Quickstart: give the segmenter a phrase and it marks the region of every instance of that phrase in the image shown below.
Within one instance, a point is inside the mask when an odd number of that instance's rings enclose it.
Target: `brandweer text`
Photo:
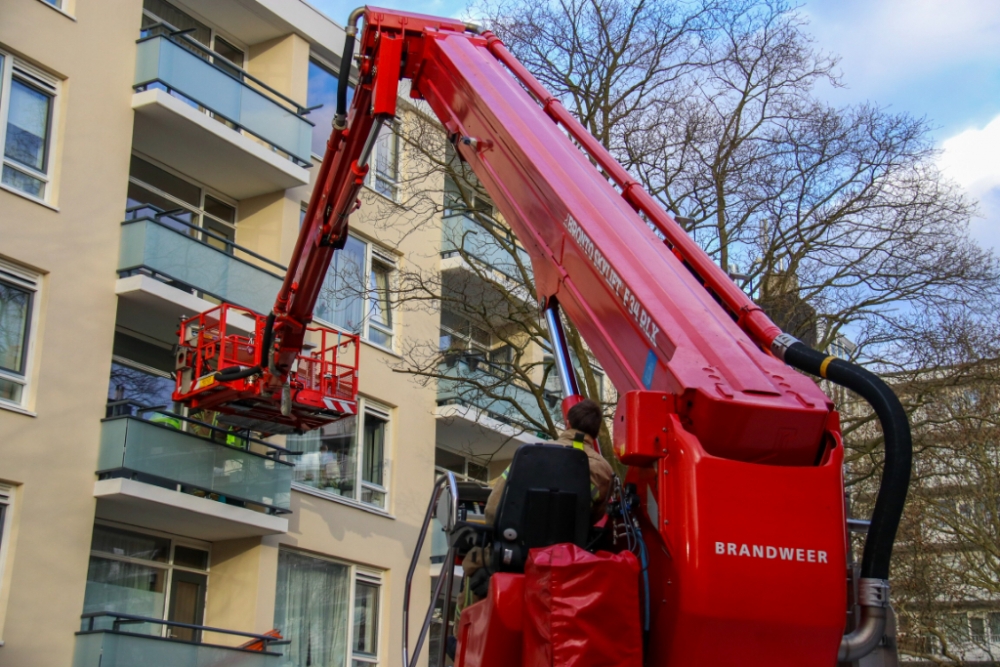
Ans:
[[[719,555],[737,556],[766,559],[779,559],[785,561],[794,561],[814,563],[828,563],[827,551],[807,549],[731,543],[715,542],[715,553]]]

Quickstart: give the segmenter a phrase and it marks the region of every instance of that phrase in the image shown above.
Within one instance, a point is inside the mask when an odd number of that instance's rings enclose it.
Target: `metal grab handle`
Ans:
[[[447,591],[450,596],[451,583],[454,573],[455,548],[451,546],[446,554],[441,574],[433,592],[427,614],[424,619],[412,658],[409,653],[409,610],[412,582],[428,529],[441,493],[446,482],[454,500],[451,509],[451,522],[453,526],[457,520],[457,503],[458,495],[456,479],[454,473],[448,472],[436,480],[428,506],[408,570],[405,582],[403,605],[402,651],[403,667],[415,667],[428,632],[435,605],[447,580]],[[445,612],[450,606],[449,601],[445,602]],[[448,565],[447,575],[444,565]],[[442,643],[447,638],[442,637]]]

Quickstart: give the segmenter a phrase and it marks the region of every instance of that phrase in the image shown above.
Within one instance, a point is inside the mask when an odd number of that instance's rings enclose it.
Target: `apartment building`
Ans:
[[[0,0],[0,484],[0,666],[133,665],[386,665],[400,662],[404,581],[435,471],[436,444],[476,421],[441,413],[436,386],[415,384],[392,370],[408,340],[436,341],[441,317],[433,311],[395,307],[386,296],[398,272],[417,261],[438,267],[441,224],[394,236],[386,220],[359,213],[352,222],[352,237],[331,268],[316,314],[317,323],[361,334],[359,415],[304,436],[263,440],[225,432],[210,412],[192,412],[170,402],[177,322],[226,301],[266,313],[281,282],[329,130],[344,31],[302,0]],[[392,132],[379,140],[364,202],[390,215],[400,198],[400,172],[408,159]],[[413,637],[429,597],[430,559],[423,557],[413,588]],[[290,643],[278,645],[260,637],[274,628]],[[463,474],[485,477],[464,461]],[[443,182],[423,185],[443,193]]]

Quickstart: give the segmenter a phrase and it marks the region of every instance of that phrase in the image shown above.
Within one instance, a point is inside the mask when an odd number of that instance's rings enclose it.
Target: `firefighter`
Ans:
[[[554,443],[574,447],[585,452],[588,458],[590,473],[591,507],[591,521],[596,524],[604,515],[611,483],[614,474],[610,465],[599,452],[596,443],[603,418],[601,407],[594,400],[586,399],[571,408],[567,415],[568,427]],[[465,586],[459,601],[459,609],[485,596],[489,576],[488,569],[484,567],[487,555],[481,547],[473,547],[465,557],[462,564],[465,578]],[[488,499],[485,511],[486,525],[494,525],[496,511],[503,493],[509,471],[509,466],[496,482]]]
[[[597,523],[604,514],[613,473],[611,466],[602,456],[596,444],[603,418],[602,410],[597,403],[589,399],[585,399],[572,407],[567,414],[568,428],[561,433],[555,444],[574,447],[585,452],[588,457],[591,481],[592,523]],[[496,482],[488,500],[485,510],[485,519],[488,526],[495,522],[495,514],[504,490],[509,470],[508,466]]]

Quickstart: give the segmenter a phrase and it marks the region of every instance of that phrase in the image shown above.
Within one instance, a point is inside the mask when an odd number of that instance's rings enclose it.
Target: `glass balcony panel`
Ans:
[[[448,379],[438,379],[437,405],[462,405],[482,410],[491,418],[518,427],[528,428],[525,418],[515,406],[519,407],[538,423],[545,423],[535,395],[527,389],[505,378],[484,360],[462,358],[441,364],[439,370]],[[558,418],[559,406],[559,395],[547,392],[546,398],[549,410]],[[502,398],[492,398],[476,387],[489,386],[491,393]]]
[[[183,432],[135,418],[110,418],[103,422],[98,471],[128,470],[199,488],[205,491],[286,511],[289,506],[293,466],[223,444],[215,443]]]
[[[138,47],[135,86],[141,86],[158,83],[186,97],[209,111],[234,123],[279,149],[293,156],[304,164],[309,164],[312,124],[258,90],[241,81],[166,37],[156,36],[139,41]]]
[[[442,255],[448,256],[463,250],[470,257],[516,280],[521,280],[521,274],[513,255],[479,222],[468,215],[452,215],[443,219],[443,236]],[[520,262],[531,272],[530,258],[523,248],[517,246],[516,254]],[[509,244],[514,242],[511,234]]]
[[[181,642],[157,637],[107,632],[77,634],[75,645],[73,667],[134,667],[138,665],[184,666],[199,667],[277,667],[285,662],[283,656],[270,653],[255,652],[219,646]]]
[[[183,231],[171,227],[151,216],[123,222],[118,271],[122,273],[145,269],[209,294],[216,298],[260,312],[269,312],[282,282],[282,278],[238,257],[193,238]]]

